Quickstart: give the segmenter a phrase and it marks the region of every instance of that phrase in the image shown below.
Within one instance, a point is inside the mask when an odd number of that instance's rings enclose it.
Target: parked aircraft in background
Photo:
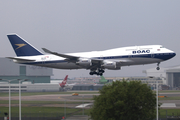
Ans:
[[[68,75],[66,75],[66,76],[62,82],[58,84],[61,86],[59,87],[63,87],[62,88],[75,85],[77,83],[69,84],[67,83]]]
[[[60,87],[64,88],[66,84],[68,76],[67,74],[66,76],[62,82],[58,84],[60,85]]]
[[[103,77],[105,76],[101,76],[101,79],[99,80],[99,84],[104,84],[110,82]]]
[[[104,76],[101,76],[101,79],[99,79],[99,82],[95,82],[94,80],[94,85],[103,84],[107,85],[111,85],[114,80],[113,81],[109,80],[111,81],[105,79]]]
[[[6,58],[12,59],[17,63],[24,64],[40,66],[53,68],[62,69],[89,69],[90,71],[89,75],[94,75],[94,74],[102,76],[105,71],[105,69],[114,70],[120,70],[122,66],[139,65],[149,64],[153,63],[157,63],[157,70],[160,70],[159,66],[160,62],[162,62],[172,58],[176,55],[176,53],[166,48],[165,48],[161,45],[154,45],[138,46],[124,47],[112,49],[101,51],[83,52],[77,53],[69,53],[65,54],[54,52],[51,51],[45,48],[41,48],[47,53],[50,53],[47,55],[42,53],[34,47],[24,40],[17,35],[15,34],[10,34],[6,36],[8,37],[10,42],[17,56],[18,57],[8,57]]]

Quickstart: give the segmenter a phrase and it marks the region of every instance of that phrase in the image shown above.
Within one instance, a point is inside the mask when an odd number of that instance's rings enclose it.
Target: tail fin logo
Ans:
[[[28,44],[14,44],[19,47],[16,48],[16,50]]]

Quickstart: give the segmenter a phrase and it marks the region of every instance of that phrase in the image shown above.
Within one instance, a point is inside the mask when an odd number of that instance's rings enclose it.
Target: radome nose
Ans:
[[[173,54],[175,55],[173,57],[177,56],[176,55],[175,51]]]
[[[174,52],[170,54],[170,58],[172,58],[176,56],[176,53]]]

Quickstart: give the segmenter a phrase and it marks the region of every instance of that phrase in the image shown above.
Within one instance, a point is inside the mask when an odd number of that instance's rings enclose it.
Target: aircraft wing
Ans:
[[[44,52],[52,54],[58,56],[62,57],[67,58],[66,60],[71,62],[75,62],[78,61],[78,60],[80,57],[70,55],[62,54],[55,52],[53,52],[45,48],[42,48]],[[91,60],[93,64],[93,65],[86,69],[97,69],[99,65],[100,67],[101,63],[102,65],[103,59],[91,59]]]
[[[69,55],[57,53],[58,52],[53,52],[45,48],[42,48],[44,52],[52,54],[58,56],[65,58],[67,58],[65,60],[67,61],[76,63],[81,57]],[[91,59],[92,65],[85,69],[97,70],[95,69],[100,68],[101,68],[101,67],[104,63],[104,59],[90,58],[88,59]],[[112,62],[116,62],[117,65],[121,65],[121,63],[133,62],[131,60],[123,59],[119,60],[108,60]]]
[[[5,57],[7,58],[19,61],[23,61],[30,62],[37,61],[35,60],[25,59],[21,58],[9,57]]]
[[[69,60],[78,60],[79,57],[70,55],[62,54],[55,52],[53,52],[45,48],[42,48],[44,52],[52,54],[58,56],[66,58]]]

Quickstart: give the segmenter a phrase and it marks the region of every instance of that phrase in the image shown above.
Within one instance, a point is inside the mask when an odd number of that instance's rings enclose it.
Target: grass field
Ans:
[[[67,117],[69,115],[76,113],[74,114],[78,115],[82,115],[84,112],[84,115],[87,115],[88,114],[88,110],[86,108],[83,113],[83,109],[70,108],[66,108],[66,109],[63,107],[23,107],[21,108],[22,114],[21,112],[22,116],[38,117],[45,117],[60,116],[64,116],[65,112]],[[11,116],[14,117],[18,117],[19,115],[19,107],[11,107]],[[7,112],[8,114],[9,108],[7,107],[0,107],[0,117],[3,117],[4,116],[4,112]]]
[[[83,109],[70,108],[66,108],[66,109],[63,107],[22,107],[22,116],[33,117],[45,117],[60,116],[64,116],[66,112],[66,116],[70,116],[71,114],[80,115],[88,115],[89,110],[85,108],[83,113]],[[166,118],[166,115],[169,116],[180,116],[180,109],[160,109],[159,112],[159,117],[162,118]],[[18,117],[19,115],[19,108],[17,107],[11,107],[11,113],[13,117]],[[0,110],[0,117],[3,117],[4,116],[4,112],[8,112],[9,108],[7,107],[1,107]],[[166,113],[167,111],[167,114]]]
[[[159,116],[162,118],[166,118],[166,113],[167,111],[167,116],[180,116],[180,109],[160,109],[159,112]]]
[[[174,93],[179,92],[180,92],[180,90],[160,90],[157,92],[162,93],[171,93],[176,92]]]

